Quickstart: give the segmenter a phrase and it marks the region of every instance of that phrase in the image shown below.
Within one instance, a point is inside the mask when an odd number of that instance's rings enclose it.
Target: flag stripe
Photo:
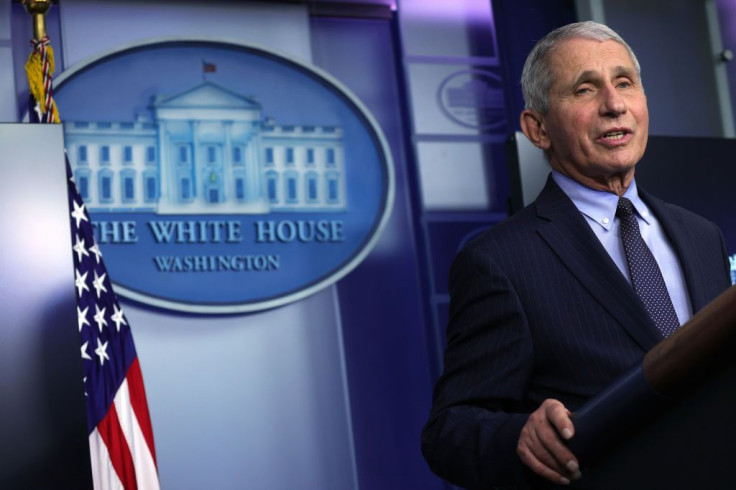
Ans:
[[[131,404],[143,436],[149,449],[155,467],[157,463],[152,426],[146,399],[144,385],[140,366],[137,356],[129,368],[126,378],[127,378]]]
[[[98,425],[98,429],[102,439],[109,452],[109,457],[113,467],[123,485],[125,490],[137,490],[136,472],[130,450],[121,427],[117,412],[112,406],[106,415]]]
[[[156,490],[159,488],[155,465],[147,442],[144,437],[138,420],[131,404],[129,385],[128,379],[121,384],[115,399],[114,406],[118,414],[118,419],[120,422],[121,429],[130,450],[135,469],[135,474],[138,487],[147,490]]]
[[[106,446],[99,432],[96,428],[90,435],[89,438],[93,484],[95,490],[125,490],[117,475],[116,471],[112,468],[112,463]]]
[[[129,325],[120,309],[104,264],[101,260],[90,219],[74,182],[71,168],[67,159],[68,193],[77,302],[78,324],[83,364],[93,484],[95,490],[159,490],[153,435],[141,373]],[[38,40],[32,40],[33,50],[26,65],[30,90],[29,99],[29,119],[33,122],[58,122],[53,96],[53,54],[48,37]]]

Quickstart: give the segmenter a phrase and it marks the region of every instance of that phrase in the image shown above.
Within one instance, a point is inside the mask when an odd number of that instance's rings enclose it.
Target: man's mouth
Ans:
[[[626,131],[613,131],[611,132],[605,133],[603,134],[603,138],[611,140],[618,140],[623,138],[627,133]]]

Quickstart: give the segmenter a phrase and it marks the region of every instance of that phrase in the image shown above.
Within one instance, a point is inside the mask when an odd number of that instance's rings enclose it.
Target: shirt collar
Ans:
[[[618,196],[609,192],[592,189],[581,184],[556,170],[551,170],[552,178],[563,191],[573,202],[580,212],[605,229],[609,231],[613,223],[618,202]],[[649,210],[645,203],[639,198],[635,178],[624,194],[632,203],[638,215],[649,225],[651,217]]]

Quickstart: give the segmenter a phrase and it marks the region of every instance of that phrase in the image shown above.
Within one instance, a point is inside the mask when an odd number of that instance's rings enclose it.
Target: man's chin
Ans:
[[[621,153],[602,160],[597,167],[603,170],[603,173],[612,174],[624,174],[634,170],[641,157],[638,153],[634,155],[628,155]]]

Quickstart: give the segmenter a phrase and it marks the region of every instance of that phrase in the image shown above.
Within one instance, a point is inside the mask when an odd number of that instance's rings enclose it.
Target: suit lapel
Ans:
[[[658,199],[639,189],[640,196],[651,208],[659,221],[677,256],[684,275],[693,314],[706,306],[709,301],[708,293],[711,289],[708,284],[704,284],[704,279],[699,272],[694,260],[684,260],[688,257],[694,258],[699,256],[698,250],[692,236],[685,225],[671,210],[665,202]]]
[[[572,202],[550,177],[542,192],[535,203],[539,220],[537,232],[574,276],[629,334],[643,349],[648,350],[663,338],[649,317],[640,300],[599,241],[582,215]]]

